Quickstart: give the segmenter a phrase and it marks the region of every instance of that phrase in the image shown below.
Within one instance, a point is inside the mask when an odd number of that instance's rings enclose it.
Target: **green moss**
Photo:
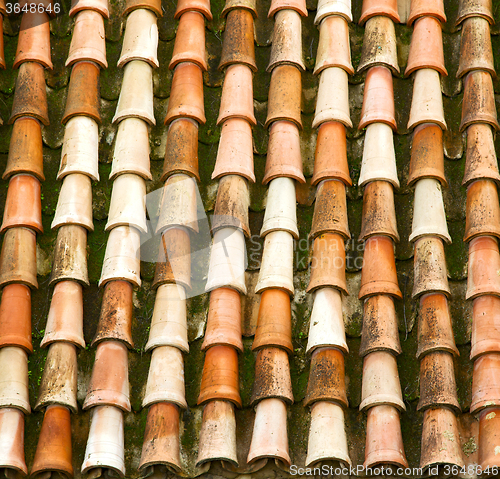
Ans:
[[[249,407],[252,390],[255,376],[255,361],[254,354],[251,349],[252,343],[252,339],[243,339],[244,351],[239,357],[239,377],[240,391],[243,407]]]

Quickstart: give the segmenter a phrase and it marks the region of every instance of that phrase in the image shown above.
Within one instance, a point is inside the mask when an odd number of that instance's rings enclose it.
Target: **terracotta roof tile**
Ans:
[[[408,128],[411,129],[423,123],[436,123],[444,130],[448,129],[446,123],[444,116],[443,101],[442,97],[439,71],[427,68],[416,70],[414,82],[413,94],[408,124]]]
[[[345,69],[348,74],[353,75],[354,71],[351,61],[351,56],[349,42],[349,31],[348,24],[345,19],[339,16],[334,15],[326,17],[322,20],[319,28],[320,32],[319,42],[316,57],[316,61],[314,70],[314,74],[318,74],[326,68],[333,67],[339,67]]]
[[[174,472],[179,472],[181,468],[179,431],[180,427],[179,420],[179,411],[177,406],[171,403],[161,402],[151,405],[148,412],[141,457],[139,467],[142,472],[153,471],[161,464],[165,465]]]
[[[53,65],[51,59],[49,19],[47,13],[43,13],[36,12],[34,13],[28,12],[22,15],[21,26],[13,68],[18,68],[23,62],[37,62],[45,68],[52,69]]]
[[[0,233],[4,233],[8,228],[19,227],[25,227],[33,229],[36,233],[43,233],[41,202],[41,188],[39,180],[31,175],[23,174],[18,174],[10,178],[3,215],[3,221],[0,229]]]
[[[394,24],[390,18],[385,16],[375,16],[366,21],[361,57],[358,67],[357,72],[360,73],[371,67],[378,66],[385,66],[390,69],[393,73],[399,73],[399,69],[397,55],[396,38]]]
[[[317,25],[326,17],[332,15],[338,15],[344,17],[348,21],[352,23],[351,0],[319,0],[317,6],[317,12],[313,22]]]
[[[0,347],[17,346],[24,349],[29,353],[33,352],[31,333],[31,294],[30,290],[26,285],[20,284],[11,284],[3,287],[2,300],[0,307]]]
[[[486,408],[490,407],[497,406],[500,401],[500,386],[498,383],[498,370],[500,363],[500,354],[496,352],[485,354],[476,359],[474,363],[473,379],[472,384],[472,400],[470,408],[471,413],[476,413]]]
[[[41,475],[46,471],[57,471],[72,478],[74,471],[72,465],[71,423],[70,416],[70,412],[66,407],[58,405],[49,405],[44,415],[42,426],[31,472],[36,478],[37,474]]]
[[[392,239],[386,236],[372,236],[365,241],[364,258],[364,263],[361,278],[361,286],[358,297],[360,299],[379,294],[386,294],[401,299],[402,295],[398,285],[394,254],[394,245]]]
[[[420,362],[420,399],[417,408],[420,411],[431,408],[447,406],[456,412],[460,412],[460,406],[458,402],[456,381],[455,380],[453,357],[450,353],[441,351],[434,351],[424,355]]]
[[[49,347],[44,369],[39,388],[37,401],[35,407],[35,411],[53,404],[57,404],[65,406],[74,413],[78,413],[77,400],[77,362],[76,347],[72,344],[63,341],[53,343]]]
[[[312,184],[315,185],[323,180],[330,179],[337,179],[344,182],[346,186],[352,186],[352,181],[350,177],[347,159],[347,153],[346,130],[344,125],[339,122],[325,122],[320,125],[317,136]]]
[[[380,1],[374,0],[363,0],[362,5],[361,15],[359,21],[360,25],[362,25],[369,19],[375,16],[386,16],[390,18],[393,22],[398,23],[400,22],[400,19],[398,11],[398,4],[397,0],[384,0]]]
[[[497,188],[495,182],[488,180],[476,180],[469,184],[467,188],[467,209],[464,241],[469,241],[473,238],[480,235],[490,235],[500,237],[500,208]]]
[[[402,351],[398,331],[398,322],[393,300],[390,296],[382,295],[375,295],[367,298],[364,302],[364,309],[360,348],[359,349],[359,355],[363,357],[375,351],[389,351],[398,356]]]
[[[433,292],[439,292],[444,294],[449,297],[451,294],[448,283],[447,274],[446,262],[443,242],[441,238],[430,236],[423,236],[415,241],[414,272],[414,284],[412,294],[413,299],[423,294]]]
[[[468,126],[474,123],[488,123],[497,130],[500,129],[497,119],[493,86],[491,75],[487,72],[483,71],[473,71],[465,77],[464,84],[464,94],[462,106],[462,117],[460,127],[460,131],[464,131]]]
[[[173,120],[179,118],[191,118],[202,124],[206,122],[203,100],[203,88],[202,71],[197,65],[188,62],[184,62],[176,66],[174,73],[165,124],[169,124]],[[152,105],[152,94],[150,94],[147,101]]]
[[[362,219],[361,230],[359,238],[363,241],[372,236],[379,235],[389,236],[396,242],[400,241],[397,227],[393,187],[389,182],[383,181],[374,181],[367,184],[364,190]]]
[[[98,12],[105,18],[109,18],[108,0],[72,0],[71,8],[68,15],[72,16],[76,15],[78,12],[89,9],[90,10],[94,10]]]
[[[401,430],[399,413],[395,407],[388,405],[382,405],[368,409],[367,414],[366,439],[365,458],[364,466],[369,467],[378,464],[396,464],[407,468],[408,464],[404,451],[403,440]]]
[[[31,116],[39,120],[45,125],[49,125],[49,120],[43,67],[39,64],[35,62],[26,62],[21,64],[16,82],[16,85],[11,115],[8,123],[11,124],[17,119],[24,116]]]
[[[418,346],[416,356],[420,361],[425,354],[436,351],[445,351],[458,356],[459,352],[455,344],[455,340],[453,334],[452,324],[448,301],[445,295],[441,293],[424,294],[420,298],[420,304],[418,334]]]
[[[34,288],[38,287],[36,268],[36,235],[33,230],[26,228],[10,228],[4,235],[0,257],[0,285],[4,286],[11,283],[22,283]]]
[[[456,21],[456,26],[465,20],[465,19],[476,16],[485,18],[491,23],[489,24],[494,24],[495,22],[493,15],[492,6],[492,0],[461,0],[459,3],[459,7],[457,16]]]
[[[0,437],[4,445],[2,457],[2,461],[7,469],[12,469],[21,473],[27,475],[28,471],[25,460],[24,447],[24,436],[25,432],[24,423],[24,414],[21,410],[8,407],[0,409]]]
[[[331,401],[339,404],[344,407],[348,408],[345,379],[344,366],[344,357],[342,352],[335,348],[322,347],[314,350],[311,356],[311,366],[304,406],[309,406],[318,401]]]
[[[366,410],[371,411],[374,407],[384,405],[390,405],[400,410],[406,409],[403,401],[396,360],[393,354],[387,351],[375,351],[365,356],[363,362],[362,397],[362,401],[360,405],[360,410]],[[368,454],[365,450],[365,458],[368,458]],[[367,431],[367,442],[369,436]]]
[[[417,70],[426,68],[433,69],[437,71],[444,76],[448,75],[445,65],[443,49],[442,30],[442,26],[438,19],[430,16],[424,16],[415,21],[409,54],[407,67],[405,71],[405,75],[410,75]]]
[[[87,116],[101,124],[99,83],[100,71],[98,66],[92,62],[77,62],[72,69],[65,110],[62,123],[66,124],[68,120],[76,116]]]
[[[221,70],[232,64],[240,63],[249,66],[253,71],[257,71],[257,66],[255,62],[254,29],[254,25],[252,13],[244,9],[237,9],[229,12],[226,21],[226,26],[220,63],[218,68]]]
[[[209,401],[218,400],[225,400],[233,403],[240,409],[242,405],[239,391],[238,370],[238,359],[236,350],[230,346],[221,345],[209,348],[206,352],[198,404],[204,404]]]
[[[293,122],[300,128],[302,128],[301,113],[301,95],[302,91],[301,82],[301,73],[294,65],[280,65],[273,69],[269,91],[268,110],[265,125],[267,128],[273,122],[283,120]]]
[[[256,0],[226,0],[224,7],[221,13],[221,17],[225,17],[231,10],[240,9],[246,9],[250,11],[254,17],[254,19],[258,17],[257,13],[257,9]]]
[[[236,118],[241,118],[246,120],[252,125],[256,126],[256,120],[254,114],[253,99],[252,76],[252,71],[247,65],[239,64],[235,64],[227,67],[222,91],[221,102],[217,124],[218,126],[229,119]],[[270,93],[270,99],[272,98]]]
[[[479,438],[480,443],[478,463],[482,468],[493,467],[497,467],[499,463],[497,456],[494,452],[498,442],[498,423],[499,413],[498,408],[492,407],[481,412],[479,416]]]
[[[347,207],[345,186],[342,182],[334,180],[325,180],[318,185],[316,193],[316,200],[311,229],[309,235],[310,239],[315,239],[316,237],[325,233],[336,233],[349,240],[350,236],[347,214]]]
[[[479,296],[490,295],[495,295],[500,296],[500,280],[497,273],[500,269],[500,257],[497,239],[490,236],[478,236],[471,240],[469,246],[469,254],[468,275],[466,299],[472,299]]]
[[[465,169],[462,185],[467,186],[471,182],[477,179],[491,179],[500,182],[500,175],[498,171],[497,158],[493,138],[493,131],[490,125],[479,123],[470,125],[467,129],[467,145]]]
[[[91,409],[91,415],[90,428],[83,463],[81,469],[83,474],[94,468],[101,468],[110,470],[122,477],[125,475],[124,450],[124,435],[123,431],[124,425],[123,412],[118,408],[111,406],[98,406]]]
[[[26,351],[17,347],[4,347],[0,349],[0,365],[3,371],[2,378],[0,385],[0,408],[13,408],[20,409],[24,414],[29,414],[31,411],[29,400],[28,384],[29,380],[28,375],[28,357]]]
[[[131,60],[142,60],[148,63],[153,67],[158,68],[159,64],[157,56],[158,38],[157,18],[152,11],[145,9],[137,9],[130,13],[127,18],[125,33],[121,53],[117,65],[118,67],[122,67]],[[201,33],[199,30],[195,34],[200,35],[204,46],[204,28]],[[200,16],[202,25],[204,26],[203,17]],[[195,19],[200,15],[194,14]],[[186,41],[185,36],[182,40]]]
[[[458,467],[465,467],[463,453],[460,447],[460,438],[456,416],[453,412],[445,408],[438,408],[434,409],[429,409],[424,412],[424,416],[422,434],[422,448],[420,462],[420,466],[426,468],[434,465],[449,464],[455,465]]]
[[[204,15],[207,20],[212,20],[212,14],[210,8],[210,2],[206,0],[181,0],[177,2],[177,6],[174,17],[175,19],[179,19],[182,15],[184,13],[188,11],[198,11]],[[158,6],[162,2],[155,1],[155,3],[158,2]]]
[[[296,180],[301,183],[305,183],[305,179],[302,171],[302,163],[299,132],[296,124],[288,121],[276,121],[271,124],[269,132],[269,140],[265,172],[263,180],[263,185],[274,179],[280,177],[288,177]]]
[[[476,360],[481,354],[488,353],[492,353],[500,351],[500,332],[497,326],[499,319],[499,312],[500,298],[491,295],[479,296],[473,300],[473,311],[472,330],[470,360]]]
[[[445,24],[447,20],[443,3],[443,0],[434,1],[432,0],[412,0],[411,3],[411,8],[407,23],[410,27],[415,20],[424,16],[431,16],[437,18],[441,22]]]
[[[413,133],[413,139],[411,152],[410,169],[408,180],[408,185],[413,185],[419,180],[425,178],[433,178],[439,180],[444,187],[448,185],[444,172],[443,131],[438,125],[432,123],[424,124],[417,125]]]
[[[293,179],[284,177],[280,177],[270,181],[269,186],[263,224],[259,235],[263,237],[271,232],[280,230],[288,232],[297,240],[299,237],[296,215],[296,194],[295,183]]]

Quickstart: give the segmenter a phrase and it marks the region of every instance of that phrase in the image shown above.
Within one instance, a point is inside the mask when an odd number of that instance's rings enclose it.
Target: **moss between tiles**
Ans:
[[[452,28],[458,1],[445,0],[448,19],[443,36],[448,77],[443,83],[445,114],[450,130],[445,134],[446,174],[450,187],[443,193],[453,244],[445,248],[452,295],[451,308],[455,338],[460,351],[456,372],[460,404],[465,412],[470,404],[472,364],[469,360],[471,317],[470,305],[465,303],[467,252],[462,241],[465,221],[465,191],[461,186],[465,157],[464,141],[458,131],[463,90],[461,82],[455,79],[461,34]],[[419,364],[415,357],[417,342],[417,303],[411,300],[413,282],[413,251],[407,239],[411,228],[413,193],[406,185],[410,154],[411,137],[406,127],[412,94],[412,80],[401,77],[394,80],[398,128],[395,143],[399,178],[402,186],[395,194],[400,241],[397,247],[397,266],[399,283],[405,299],[397,304],[403,353],[397,360],[407,411],[401,418],[406,454],[412,468],[419,464],[422,415],[415,410],[419,394]],[[44,234],[38,236],[37,263],[40,287],[33,295],[33,340],[35,351],[29,360],[31,401],[34,406],[46,354],[39,346],[45,328],[51,293],[47,286],[56,236],[50,229],[61,183],[56,181],[64,130],[60,122],[64,109],[70,72],[64,65],[70,45],[72,22],[66,14],[51,21],[51,42],[54,71],[45,73],[51,126],[43,128],[45,172],[46,180],[42,187]],[[125,2],[110,0],[111,19],[106,23],[108,67],[101,75],[100,181],[93,184],[95,231],[88,236],[89,273],[91,285],[84,293],[84,332],[89,345],[96,331],[102,297],[97,285],[101,270],[107,236],[104,230],[111,193],[111,183],[108,179],[116,128],[111,123],[120,91],[123,72],[115,67],[120,53],[124,24],[121,14]],[[309,359],[305,353],[312,302],[307,293],[309,251],[303,247],[297,249],[295,285],[296,293],[292,307],[294,356],[291,360],[291,372],[296,403],[287,410],[292,463],[303,465],[306,453],[309,413],[302,405],[309,374]],[[154,263],[142,263],[143,286],[134,296],[135,314],[133,328],[135,347],[129,354],[129,372],[133,413],[126,415],[125,434],[127,477],[136,478],[147,412],[140,409],[149,367],[150,354],[144,352],[155,296],[150,286],[154,275]],[[214,209],[217,183],[209,178],[214,167],[220,130],[216,125],[223,76],[217,69],[221,53],[224,23],[219,19],[224,0],[213,0],[212,5],[213,21],[207,25],[206,40],[210,71],[204,75],[207,124],[199,129],[200,193],[207,213]],[[256,59],[259,70],[254,77],[254,104],[258,124],[254,131],[256,184],[251,185],[250,225],[253,234],[258,235],[263,220],[266,188],[262,185],[268,136],[264,125],[270,76],[265,70],[268,62],[273,24],[267,17],[270,0],[257,0],[259,17],[256,21]],[[190,465],[186,473],[194,477],[202,409],[196,406],[204,358],[201,347],[208,306],[207,294],[189,300],[188,319],[191,351],[185,358],[186,395],[189,407],[182,417],[181,442],[183,460]],[[172,78],[168,63],[172,54],[177,24],[173,19],[176,0],[163,0],[164,16],[159,21],[159,50],[160,68],[154,72],[155,114],[157,122],[150,135],[153,180],[148,185],[148,193],[159,188],[166,134],[163,124]],[[361,394],[362,360],[358,357],[363,307],[354,294],[346,299],[346,330],[350,352],[345,364],[350,408],[345,418],[352,461],[356,464],[363,462],[366,418],[358,410]],[[244,351],[240,358],[240,380],[243,409],[237,412],[239,451],[243,460],[248,449],[254,416],[249,404],[254,374],[254,354],[250,351],[259,301],[252,293],[257,277],[262,241],[246,244],[250,253],[247,281],[250,293],[244,300]],[[311,129],[318,83],[312,73],[319,34],[313,23],[316,0],[307,0],[310,16],[303,20],[303,52],[308,70],[303,75],[303,131],[301,135],[305,177],[312,177],[316,131]],[[348,284],[352,291],[359,289],[362,246],[357,240],[361,227],[362,189],[353,187],[348,190],[349,222],[352,238],[347,250]],[[5,121],[10,114],[17,71],[12,70],[20,22],[16,20],[4,23],[7,70],[0,72],[0,115]],[[74,464],[77,478],[83,458],[89,426],[89,414],[81,411],[72,417]],[[298,221],[301,245],[306,245],[312,219],[314,191],[308,186],[299,189]],[[361,162],[364,132],[354,129],[348,132],[348,154],[353,182],[357,183]],[[94,360],[95,347],[79,351],[78,401],[83,404]],[[35,411],[26,420],[26,458],[29,468],[32,464],[43,415]],[[351,116],[354,126],[360,121],[364,76],[355,74],[350,80]],[[411,29],[399,24],[396,28],[400,68],[404,71],[411,39]],[[477,439],[469,432],[473,420],[465,413],[460,419],[463,448],[466,455],[475,452]],[[350,27],[352,56],[355,68],[359,61],[364,30],[353,23]],[[12,127],[0,126],[0,169],[5,168]],[[497,24],[492,29],[493,50],[500,53],[500,0],[493,1]],[[269,464],[264,470],[252,475],[255,479],[288,477],[286,473]],[[215,464],[205,477],[236,477]],[[362,0],[352,0],[354,19],[359,18]],[[5,204],[7,181],[0,185],[0,206]],[[500,54],[495,57],[497,72],[500,68]],[[495,93],[500,94],[499,79],[495,83]]]

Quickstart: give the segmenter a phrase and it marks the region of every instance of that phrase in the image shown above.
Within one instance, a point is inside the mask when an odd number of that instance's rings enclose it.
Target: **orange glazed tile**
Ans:
[[[396,355],[401,354],[402,350],[400,344],[398,329],[398,322],[394,305],[394,300],[390,296],[384,295],[375,295],[367,298],[364,303],[363,323],[361,337],[361,343],[359,351],[360,356],[364,357],[368,354],[377,351],[389,351]]]
[[[464,131],[469,125],[476,123],[488,123],[497,130],[500,129],[497,118],[493,85],[491,76],[488,72],[482,71],[473,71],[465,77],[464,84],[464,95],[462,105],[462,115],[460,127],[460,131]]]
[[[443,131],[438,125],[431,123],[424,123],[417,126],[414,131],[411,151],[410,170],[408,178],[408,185],[414,185],[419,179],[426,178],[433,178],[439,180],[443,186],[447,186],[447,182],[444,173]]]
[[[479,296],[490,295],[495,295],[500,296],[500,278],[498,273],[500,270],[500,256],[497,238],[490,236],[479,236],[472,239],[469,244],[468,274],[466,299],[472,299]]]
[[[470,409],[470,413],[476,413],[486,408],[497,406],[500,404],[500,355],[498,352],[483,354],[475,360],[472,379],[472,397]]]
[[[212,224],[212,231],[214,232],[222,228],[231,227],[241,229],[244,233],[246,237],[250,237],[250,232],[248,216],[248,212],[250,204],[250,198],[247,180],[238,175],[228,175],[220,178],[218,189]]]
[[[495,22],[493,15],[492,6],[492,0],[464,0],[459,2],[459,7],[457,17],[455,24],[458,25],[466,19],[472,17],[480,17],[484,18],[488,20],[490,24],[494,24]]]
[[[310,281],[306,291],[311,292],[319,288],[327,286],[338,289],[348,295],[345,273],[345,253],[344,238],[336,233],[325,233],[315,238],[313,245],[313,256],[311,262],[311,268]]]
[[[265,125],[267,129],[273,121],[286,120],[294,123],[300,128],[302,128],[301,113],[301,96],[302,92],[301,83],[301,73],[295,66],[289,65],[280,65],[273,69],[269,91],[267,116]]]
[[[72,69],[65,110],[63,116],[62,123],[66,124],[69,119],[75,116],[83,115],[91,118],[98,123],[101,123],[100,108],[100,100],[99,83],[100,71],[98,66],[91,62],[77,62]]]
[[[200,12],[192,11],[186,11],[180,18],[179,25],[176,34],[174,49],[171,60],[168,67],[173,70],[180,62],[190,62],[199,66],[203,71],[207,71],[207,61],[205,47],[205,18]]]
[[[230,65],[239,63],[249,66],[253,71],[257,71],[257,66],[255,60],[254,31],[254,25],[253,16],[250,11],[243,9],[236,9],[229,12],[227,16],[219,70],[223,69]]]
[[[171,283],[177,283],[189,290],[191,289],[191,248],[189,232],[184,228],[173,227],[166,230],[162,233],[155,273],[152,287],[156,288],[161,285]]]
[[[434,236],[423,236],[415,241],[414,266],[414,284],[412,293],[412,297],[415,298],[425,293],[438,292],[451,296],[447,275],[446,261],[444,251],[444,247],[442,239]]]
[[[0,286],[4,286],[11,283],[19,283],[24,284],[32,288],[38,288],[36,268],[36,235],[33,230],[26,228],[9,228],[4,235],[0,257]]]
[[[25,227],[33,229],[36,233],[43,233],[43,229],[41,211],[41,189],[39,180],[33,176],[24,174],[18,174],[10,178],[2,224],[0,228],[0,233],[4,233],[8,228],[19,227]]]
[[[427,354],[421,358],[420,367],[420,399],[416,409],[420,411],[431,408],[442,407],[449,407],[457,413],[460,413],[460,406],[458,402],[456,381],[454,371],[453,357],[449,352],[435,351]]]
[[[318,401],[330,401],[338,403],[342,406],[347,408],[348,404],[346,392],[344,358],[343,353],[337,348],[317,348],[312,354],[311,359],[311,365],[306,395],[304,399],[304,406],[309,406]]]
[[[111,281],[105,285],[104,292],[97,331],[92,342],[92,347],[101,342],[107,340],[116,340],[124,342],[130,348],[134,347],[132,336],[133,296],[133,287],[128,281]]]
[[[361,114],[361,119],[358,128],[360,130],[367,127],[370,123],[384,123],[389,125],[395,131],[397,127],[395,118],[394,97],[392,75],[390,70],[383,66],[374,66],[368,70],[366,77],[364,89],[363,104]]]
[[[78,411],[77,402],[77,358],[76,347],[72,344],[61,341],[53,343],[49,346],[44,368],[39,387],[37,401],[35,405],[35,411],[52,404],[57,404],[62,405],[70,409],[75,415]]]
[[[239,118],[244,119],[254,126],[256,125],[256,120],[254,114],[253,97],[252,70],[246,65],[239,64],[229,65],[226,71],[222,91],[221,101],[217,125],[219,125],[229,119],[234,118]]]
[[[466,214],[466,221],[464,241],[469,241],[476,236],[481,235],[487,235],[500,237],[500,208],[497,187],[495,182],[491,180],[476,180],[469,184],[467,191]]]
[[[305,179],[302,170],[302,160],[300,146],[300,141],[298,128],[296,124],[288,121],[277,121],[272,123],[270,128],[265,174],[263,180],[264,185],[275,178],[282,177],[288,177],[296,180],[301,183],[305,183]]]
[[[371,467],[380,464],[392,464],[404,467],[408,467],[408,463],[405,455],[399,415],[397,409],[389,405],[381,405],[368,410],[367,416],[366,437],[365,456],[364,467]]]
[[[325,233],[337,233],[346,239],[350,239],[347,214],[347,206],[345,185],[341,181],[331,180],[327,180],[321,182],[318,186],[316,194],[316,202],[314,208],[313,218],[309,238],[314,239],[318,236]]]
[[[359,238],[363,240],[376,235],[383,235],[388,236],[396,242],[400,241],[397,226],[394,199],[394,193],[392,184],[386,181],[372,181],[366,185],[364,190],[362,220],[361,230]]]
[[[203,14],[208,21],[212,20],[212,16],[210,8],[210,2],[207,0],[179,0],[177,3],[177,7],[174,16],[175,19],[179,19],[185,12],[190,11],[197,11]],[[157,0],[152,0],[159,3],[160,6],[160,2]]]
[[[127,349],[125,345],[118,341],[103,341],[97,345],[94,365],[92,370],[92,374],[86,398],[82,407],[84,410],[103,405],[113,406],[127,412],[131,411],[129,396],[128,365]]]
[[[23,62],[37,62],[45,68],[52,69],[50,39],[49,18],[47,13],[31,12],[26,12],[22,17],[18,43],[13,68],[18,68]]]
[[[417,359],[421,359],[423,355],[433,351],[444,351],[452,354],[458,356],[459,352],[455,344],[450,313],[447,299],[445,295],[440,293],[423,294],[420,298],[420,304],[418,330],[418,346],[416,355]]]
[[[165,122],[167,125],[173,120],[182,117],[192,118],[203,125],[206,121],[203,100],[203,88],[202,71],[195,63],[184,62],[176,66],[173,76],[171,90]]]
[[[20,284],[11,284],[4,287],[0,305],[0,347],[9,346],[17,346],[23,348],[29,353],[33,352],[31,333],[31,294],[30,290],[26,285]]]
[[[415,20],[424,16],[431,16],[437,18],[440,22],[445,23],[446,21],[446,16],[443,3],[443,0],[412,0],[410,6],[410,11],[407,23],[408,26],[411,26]]]
[[[44,125],[49,125],[48,108],[46,94],[46,88],[44,74],[44,68],[38,63],[32,61],[21,64],[15,87],[13,104],[9,124],[11,124],[20,117],[29,116],[36,118]]]
[[[193,120],[186,118],[178,118],[170,123],[168,130],[164,161],[162,174],[160,181],[165,182],[171,175],[181,173],[193,176],[200,182],[198,167],[198,124]]]
[[[477,17],[465,19],[462,27],[459,63],[457,77],[461,77],[466,74],[474,70],[484,70],[494,77],[496,77],[490,31],[490,27],[488,21],[483,18]]]
[[[241,326],[241,301],[240,294],[236,291],[230,288],[219,288],[214,290],[210,294],[210,301],[208,313],[207,324],[203,343],[201,348],[204,352],[212,346],[221,345],[225,345],[232,346],[242,353],[243,349]]]
[[[238,363],[237,351],[231,346],[220,345],[209,348],[206,353],[201,383],[200,392],[198,399],[198,406],[212,400],[226,400],[232,402],[238,407],[242,406],[239,390]]]
[[[352,186],[352,181],[350,177],[347,159],[347,153],[346,130],[344,124],[334,121],[322,123],[318,130],[315,153],[314,170],[312,181],[313,186],[317,184],[321,181],[328,179],[337,179],[344,182],[346,186]]]
[[[291,354],[293,350],[291,338],[291,307],[289,294],[284,291],[276,289],[267,289],[261,294],[257,324],[254,340],[252,346],[252,350],[255,351],[270,346],[281,348]]]
[[[288,403],[293,403],[293,396],[289,363],[287,352],[282,349],[273,347],[268,347],[258,351],[255,364],[255,378],[252,391],[251,404],[254,405],[262,400],[272,398],[278,398]]]
[[[383,16],[376,16],[371,18],[366,22],[360,62],[358,66],[358,74],[374,66],[385,66],[390,69],[393,73],[399,73],[399,68],[397,54],[396,37],[394,23],[389,17]]]
[[[490,125],[478,123],[470,125],[467,129],[467,140],[466,161],[463,181],[461,186],[467,186],[473,181],[477,179],[491,179],[500,184],[500,175],[498,169],[497,159],[493,137],[493,131]]]
[[[446,76],[447,72],[444,62],[443,44],[442,37],[442,27],[440,21],[433,17],[425,16],[415,21],[407,66],[404,74],[407,76],[420,69],[424,68],[437,70],[441,75]]]
[[[420,467],[426,468],[434,465],[438,465],[448,464],[458,468],[465,467],[463,455],[460,445],[460,437],[458,427],[457,419],[454,413],[446,408],[437,408],[435,409],[429,409],[424,412],[424,416],[422,434],[422,442],[420,462]]]
[[[351,60],[351,52],[350,48],[348,23],[344,18],[336,15],[332,15],[325,18],[320,25],[320,35],[314,71],[315,76],[326,68],[333,67],[339,67],[344,69],[348,74],[353,75],[354,71]]]
[[[400,18],[398,13],[398,9],[397,0],[363,0],[361,14],[359,21],[360,25],[362,25],[369,19],[375,16],[385,16],[390,18],[393,22],[398,23],[400,22]]]
[[[41,129],[39,121],[30,117],[22,117],[15,120],[10,141],[7,165],[2,177],[5,180],[10,178],[14,175],[24,173],[31,174],[41,181],[45,180],[43,172],[43,147]]]
[[[70,411],[66,407],[58,405],[52,405],[47,407],[43,420],[33,465],[31,471],[31,475],[41,475],[47,472],[58,472],[69,477],[73,477],[72,456],[71,429]]]
[[[361,286],[358,297],[359,299],[378,294],[386,294],[401,299],[402,295],[398,285],[394,253],[394,245],[392,239],[386,236],[372,236],[365,241],[363,265],[361,279]]]
[[[139,470],[143,473],[148,470],[154,471],[156,467],[161,467],[164,465],[174,472],[179,472],[181,468],[180,451],[180,431],[179,410],[177,406],[171,403],[163,402],[152,404],[148,411],[141,457],[139,465]]]
[[[500,298],[492,295],[487,295],[478,297],[473,300],[473,311],[470,360],[474,360],[481,355],[487,353],[492,353],[500,351]]]

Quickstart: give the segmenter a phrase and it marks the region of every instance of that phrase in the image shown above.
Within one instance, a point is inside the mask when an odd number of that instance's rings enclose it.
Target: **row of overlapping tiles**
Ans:
[[[84,409],[92,407],[92,423],[83,471],[108,469],[124,474],[122,410],[129,411],[126,347],[133,347],[131,336],[132,287],[140,287],[139,232],[145,230],[145,179],[150,179],[147,123],[153,123],[152,68],[156,66],[156,15],[161,13],[158,4],[131,4],[120,65],[126,68],[115,120],[119,124],[112,169],[114,182],[108,225],[109,235],[101,281],[105,289],[96,345],[96,360]],[[190,288],[189,230],[196,233],[197,123],[203,123],[204,17],[210,18],[209,5],[180,2],[176,17],[181,17],[171,65],[175,70],[166,122],[169,127],[164,177],[166,181],[157,232],[164,230],[154,282],[157,294],[147,349],[154,350],[143,405],[150,406],[141,467],[180,469],[178,407],[185,407],[182,352],[188,352],[185,297]],[[367,128],[360,184],[365,187],[362,239],[366,240],[360,295],[365,307],[362,352],[364,359],[362,410],[368,410],[366,464],[406,464],[401,438],[398,409],[404,409],[394,356],[400,352],[393,298],[401,297],[396,275],[393,242],[398,240],[392,188],[398,184],[391,128],[396,128],[391,71],[398,71],[393,21],[400,21],[396,6],[364,1],[361,22],[366,24],[361,71],[368,70],[360,128]],[[240,406],[236,351],[241,349],[240,294],[245,294],[243,236],[248,233],[248,181],[253,181],[251,126],[255,121],[252,102],[253,36],[253,6],[230,1],[226,8],[227,23],[221,67],[226,71],[219,120],[222,132],[214,178],[220,178],[207,289],[212,290],[205,343],[206,356],[199,403],[205,404],[198,463],[206,471],[211,461],[221,460],[231,468],[238,468],[233,404]],[[52,228],[59,228],[51,283],[55,285],[44,342],[49,350],[37,407],[47,407],[33,472],[56,469],[71,476],[69,410],[76,410],[76,346],[83,346],[81,283],[86,284],[86,229],[92,229],[90,179],[97,180],[98,67],[106,67],[102,16],[108,14],[104,4],[78,2],[71,12],[77,15],[68,65],[73,65],[66,112],[64,149],[59,178],[64,179]],[[347,406],[342,356],[347,352],[343,328],[341,292],[346,292],[344,240],[348,237],[345,186],[350,184],[345,147],[332,159],[332,145],[345,144],[345,127],[351,127],[346,76],[351,72],[347,20],[352,19],[347,2],[318,5],[320,41],[316,70],[321,80],[314,126],[319,127],[314,182],[318,187],[311,237],[314,241],[310,286],[314,301],[308,349],[312,352],[310,381],[305,402],[313,406],[307,464],[329,459],[349,463],[342,408]],[[293,293],[293,238],[297,236],[294,181],[302,181],[299,140],[301,47],[300,14],[306,14],[305,5],[273,2],[270,10],[275,19],[267,125],[271,126],[265,180],[270,183],[263,229],[266,244],[256,292],[262,292],[254,350],[258,351],[252,403],[258,406],[247,471],[261,468],[269,457],[289,466],[285,404],[292,401],[288,354],[292,352],[290,298]],[[463,464],[454,411],[458,410],[452,355],[456,353],[446,297],[449,293],[442,241],[449,241],[440,184],[444,184],[442,134],[445,127],[439,77],[445,74],[440,22],[445,19],[442,5],[413,2],[409,22],[415,24],[407,74],[415,74],[410,126],[414,131],[410,181],[416,184],[412,240],[415,244],[415,296],[421,300],[419,355],[422,371],[420,410],[425,410],[422,466],[438,463]],[[35,232],[41,232],[40,184],[42,173],[40,121],[48,122],[47,112],[26,110],[26,94],[44,95],[42,67],[50,68],[48,18],[26,14],[22,19],[35,25],[23,29],[15,65],[20,67],[12,118],[15,123],[7,173],[10,179],[3,229],[7,231],[2,252],[5,290],[1,302],[6,314],[22,303],[22,325],[4,322],[2,359],[12,364],[15,384],[27,369],[25,350],[31,350],[28,284],[36,288]],[[495,182],[498,178],[490,125],[497,127],[490,73],[495,71],[487,39],[489,11],[474,10],[463,16],[462,49],[472,48],[471,64],[460,65],[459,75],[467,74],[462,127],[468,133],[468,220],[466,240],[471,240],[468,298],[486,297],[474,304],[473,358],[487,352],[475,364],[473,408],[490,408],[481,414],[483,435],[491,431],[490,420],[495,418],[495,341],[475,352],[478,331],[493,333],[479,318],[493,318],[495,286],[483,286],[494,282],[498,253],[496,241],[498,210],[480,214],[481,204],[498,205]],[[15,422],[19,437],[23,421],[19,409],[30,412],[26,388],[2,410],[5,424]],[[46,46],[43,58],[31,56],[34,31]],[[13,146],[24,140],[31,157],[16,158]],[[64,436],[45,440],[54,423],[64,424]],[[480,463],[491,464],[487,448],[480,444]],[[51,446],[65,451],[52,464]],[[476,166],[479,161],[490,161],[485,171]],[[19,460],[12,468],[27,472]],[[18,201],[28,193],[32,201]]]

